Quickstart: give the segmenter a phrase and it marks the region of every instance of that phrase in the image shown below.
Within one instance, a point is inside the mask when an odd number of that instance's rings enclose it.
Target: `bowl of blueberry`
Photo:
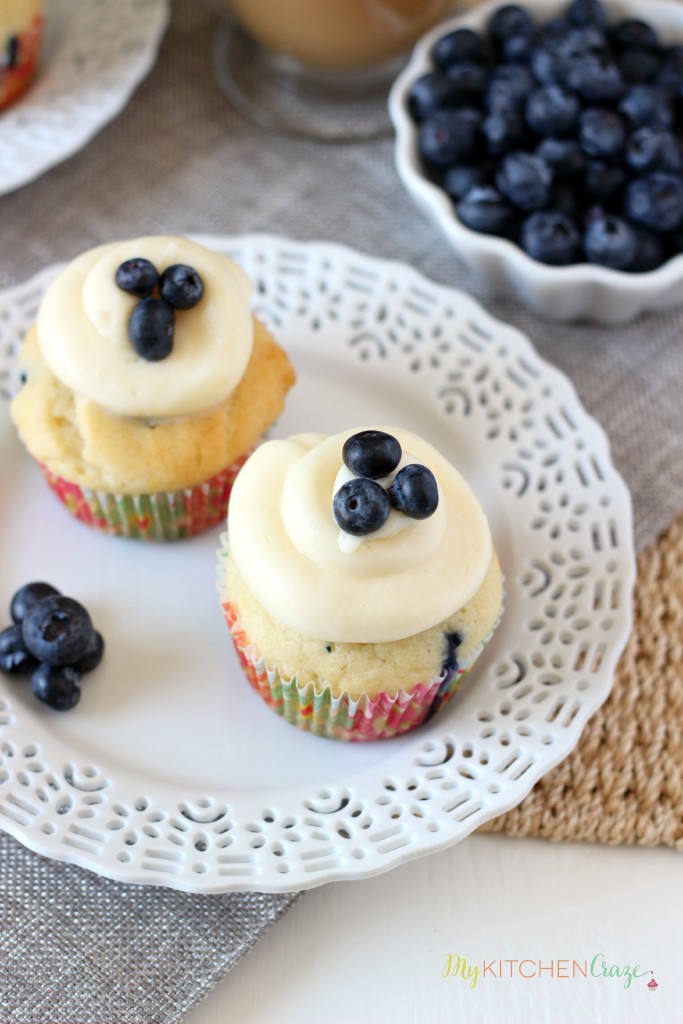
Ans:
[[[605,324],[625,323],[646,311],[666,309],[683,302],[683,4],[660,0],[528,0],[522,5],[486,3],[437,27],[421,39],[390,94],[389,107],[396,133],[395,162],[403,185],[440,227],[463,260],[497,293],[512,293],[537,315],[556,320],[590,319]]]

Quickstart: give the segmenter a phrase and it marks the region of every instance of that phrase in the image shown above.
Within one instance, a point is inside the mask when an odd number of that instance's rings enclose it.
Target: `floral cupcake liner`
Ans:
[[[44,464],[40,467],[49,486],[70,513],[78,520],[95,529],[111,535],[131,539],[158,541],[173,541],[192,537],[223,522],[226,516],[232,484],[250,452],[208,480],[195,486],[167,492],[133,495],[115,494],[83,487],[55,475]]]
[[[0,54],[0,110],[10,105],[28,88],[36,73],[44,22],[42,15],[37,15],[26,29],[19,36],[15,37],[11,54],[4,54],[5,59],[10,58],[3,68],[3,55]]]
[[[391,738],[413,729],[432,717],[459,689],[471,667],[492,637],[500,619],[496,621],[486,637],[465,663],[456,665],[455,669],[425,682],[418,682],[409,689],[391,693],[383,692],[354,699],[346,691],[334,697],[330,688],[311,683],[300,685],[295,676],[288,678],[259,654],[246,633],[240,626],[237,612],[225,593],[221,593],[221,604],[241,666],[251,686],[273,710],[291,724],[319,736],[354,742]],[[223,572],[226,549],[220,553]]]

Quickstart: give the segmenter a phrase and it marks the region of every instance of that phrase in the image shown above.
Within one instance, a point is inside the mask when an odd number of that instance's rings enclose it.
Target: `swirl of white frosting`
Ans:
[[[255,597],[278,622],[313,639],[357,643],[381,643],[405,638],[437,625],[469,601],[482,584],[493,554],[488,522],[471,489],[456,470],[436,449],[412,433],[392,427],[370,427],[392,433],[412,460],[426,465],[435,475],[439,490],[439,508],[426,520],[407,520],[401,530],[389,525],[350,548],[340,542],[340,531],[333,517],[332,504],[342,460],[342,446],[356,429],[332,436],[309,434],[265,443],[250,457],[236,480],[231,497],[228,522],[230,549],[238,570]]]
[[[250,358],[253,338],[253,324],[249,307],[251,284],[242,270],[231,259],[184,238],[168,236],[153,236],[104,245],[88,251],[70,263],[49,286],[40,306],[37,323],[38,341],[46,363],[58,379],[77,394],[121,415],[164,418],[206,412],[226,399],[239,382]],[[205,295],[193,309],[176,311],[173,351],[166,359],[153,363],[137,355],[128,337],[128,321],[138,299],[119,289],[114,279],[120,263],[135,257],[147,259],[161,272],[177,262],[191,265],[202,277]]]

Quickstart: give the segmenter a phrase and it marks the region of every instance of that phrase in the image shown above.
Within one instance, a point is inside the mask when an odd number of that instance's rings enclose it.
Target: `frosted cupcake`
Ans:
[[[35,75],[39,53],[43,27],[42,0],[1,0],[0,5],[0,110],[4,109],[21,96],[31,83]]]
[[[234,487],[220,569],[218,592],[246,676],[268,705],[293,724],[320,735],[350,740],[366,740],[394,736],[420,725],[454,694],[490,637],[502,611],[502,576],[486,518],[469,486],[451,464],[428,443],[406,430],[370,428],[330,436],[310,434],[265,443],[246,463]]]
[[[100,246],[79,256],[60,273],[43,296],[35,327],[29,332],[20,355],[25,383],[11,404],[12,415],[23,443],[40,465],[52,489],[76,518],[109,534],[146,539],[171,540],[191,536],[224,520],[232,484],[242,463],[280,413],[295,376],[287,357],[249,309],[251,286],[243,271],[231,260],[184,238],[154,236]]]

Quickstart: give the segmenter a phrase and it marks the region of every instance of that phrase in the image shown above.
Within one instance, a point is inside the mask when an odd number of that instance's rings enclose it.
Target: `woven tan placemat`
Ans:
[[[580,840],[612,844],[666,845],[683,850],[683,515],[679,516],[659,539],[642,551],[638,561],[638,578],[634,598],[634,630],[617,669],[612,695],[588,724],[575,751],[561,765],[545,776],[518,807],[488,824],[481,830],[517,836],[537,836],[557,841]]]

